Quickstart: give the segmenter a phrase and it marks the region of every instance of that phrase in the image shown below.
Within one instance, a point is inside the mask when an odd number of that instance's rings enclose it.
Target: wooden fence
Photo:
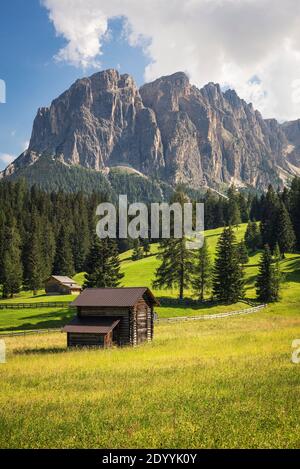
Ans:
[[[13,332],[9,332],[4,334],[0,334],[0,338],[4,338],[18,336],[25,336],[35,334],[43,334],[48,333],[59,332],[63,329],[61,328],[54,328],[50,329],[41,329]]]
[[[0,303],[0,310],[7,309],[26,309],[43,308],[62,307],[71,308],[70,303],[64,302],[41,302],[37,303]]]
[[[241,310],[237,311],[227,312],[223,313],[211,314],[192,316],[185,316],[166,318],[158,318],[157,317],[156,322],[166,322],[185,321],[206,320],[224,318],[234,316],[245,315],[254,313],[266,307],[268,305],[264,304],[263,305],[259,305],[254,307]]]
[[[258,306],[242,310],[223,313],[211,314],[202,315],[194,316],[185,316],[169,318],[156,318],[155,323],[166,322],[187,321],[204,320],[216,319],[229,317],[243,315],[251,314],[256,312],[266,307],[268,305],[264,304]],[[24,336],[32,334],[37,334],[57,332],[62,330],[62,328],[55,328],[51,329],[39,329],[27,331],[15,332],[9,332],[5,334],[0,334],[0,338],[10,337],[17,336]]]

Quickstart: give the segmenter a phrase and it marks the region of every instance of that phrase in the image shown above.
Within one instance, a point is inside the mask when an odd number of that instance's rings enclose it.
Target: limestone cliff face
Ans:
[[[278,184],[290,174],[297,172],[291,166],[286,156],[291,144],[289,139],[298,137],[299,143],[295,154],[300,155],[300,130],[293,127],[294,136],[290,127],[280,126],[276,120],[265,121],[257,110],[256,112],[252,105],[239,98],[235,91],[229,90],[223,93],[219,85],[210,83],[201,89],[191,86],[185,74],[178,73],[168,77],[163,77],[152,83],[144,85],[140,91],[143,103],[155,111],[158,125],[161,133],[164,150],[165,163],[168,175],[171,179],[189,181],[196,185],[201,181],[209,186],[234,183],[238,186],[252,186],[262,189],[270,183]],[[296,166],[300,166],[299,160]]]
[[[287,140],[287,144],[285,148],[285,153],[287,161],[296,168],[300,168],[300,119],[291,122],[287,122],[282,125],[282,130]],[[299,173],[300,175],[300,170]]]
[[[234,90],[222,92],[219,85],[210,83],[201,89],[191,85],[187,76],[181,72],[161,78],[138,89],[130,75],[120,75],[116,70],[106,70],[90,77],[79,80],[51,104],[49,108],[40,108],[35,119],[29,149],[24,153],[2,173],[4,177],[19,171],[24,167],[34,163],[42,156],[58,160],[68,165],[78,165],[96,170],[104,170],[111,166],[122,165],[130,166],[146,175],[159,177],[172,184],[183,182],[196,187],[202,185],[215,186],[234,183],[238,186],[253,186],[263,190],[269,183],[278,184],[290,175],[300,173],[300,120],[280,125],[276,120],[264,120],[258,111],[237,96]]]
[[[77,81],[69,90],[53,101],[50,107],[39,109],[34,122],[29,148],[6,172],[10,173],[35,160],[38,155],[45,155],[51,158],[57,159],[69,165],[77,165],[96,170],[101,170],[111,165],[124,164],[129,164],[140,171],[153,174],[164,165],[163,151],[160,134],[153,111],[144,107],[138,90],[132,78],[128,75],[120,75],[116,70],[108,70]]]

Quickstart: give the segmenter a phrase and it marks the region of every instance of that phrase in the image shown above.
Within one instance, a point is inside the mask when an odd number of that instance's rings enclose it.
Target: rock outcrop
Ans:
[[[99,171],[114,166],[130,166],[148,176],[160,178],[172,184],[185,183],[195,187],[202,185],[213,187],[233,183],[239,186],[252,186],[263,190],[269,183],[280,184],[291,175],[300,173],[300,121],[279,124],[275,119],[264,120],[259,112],[243,100],[232,90],[222,91],[219,85],[210,83],[201,89],[191,85],[187,76],[181,72],[161,78],[138,89],[133,79],[128,75],[121,75],[115,70],[107,70],[75,82],[66,92],[52,102],[51,107],[39,109],[34,122],[29,148],[2,173],[2,177],[7,177],[36,162],[41,156],[57,160],[67,165],[76,165]]]

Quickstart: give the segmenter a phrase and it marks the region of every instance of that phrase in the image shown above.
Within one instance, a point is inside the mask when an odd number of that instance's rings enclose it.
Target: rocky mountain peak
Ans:
[[[173,184],[182,182],[197,188],[204,184],[212,187],[234,183],[238,186],[254,186],[263,190],[270,183],[278,184],[291,175],[300,173],[300,120],[281,125],[275,119],[264,120],[259,112],[240,98],[234,90],[222,91],[219,84],[209,83],[200,89],[190,83],[188,76],[183,71],[162,77],[139,88],[129,74],[120,74],[117,70],[109,69],[78,80],[48,107],[39,108],[35,119],[29,148],[2,173],[2,177],[22,174],[22,169],[35,164],[40,157],[58,160],[66,165],[77,165],[98,171],[105,170],[112,166],[129,166],[151,177],[155,176]]]
[[[140,92],[144,105],[153,109],[158,112],[163,111],[171,111],[175,112],[179,110],[179,102],[181,98],[187,97],[190,93],[191,86],[187,75],[183,72],[178,72],[171,75],[162,77],[149,84],[144,85],[140,88]]]

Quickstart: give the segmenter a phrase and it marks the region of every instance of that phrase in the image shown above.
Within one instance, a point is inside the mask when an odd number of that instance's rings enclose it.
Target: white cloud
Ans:
[[[16,156],[6,153],[0,153],[0,162],[6,165],[9,165],[16,157]]]
[[[30,143],[29,140],[22,143],[22,151],[24,151],[28,149]]]
[[[125,36],[130,45],[142,47],[150,62],[145,71],[145,80],[149,81],[163,75],[172,73],[179,70],[186,71],[195,85],[202,86],[211,80],[232,87],[245,99],[253,102],[254,106],[260,109],[265,117],[276,117],[280,119],[292,119],[300,117],[300,0],[120,0],[43,0],[57,33],[65,38],[67,42],[66,46],[57,53],[57,59],[66,61],[78,66],[98,65],[101,47],[108,34],[108,19],[119,16],[126,18]],[[253,76],[258,78],[252,81]]]

